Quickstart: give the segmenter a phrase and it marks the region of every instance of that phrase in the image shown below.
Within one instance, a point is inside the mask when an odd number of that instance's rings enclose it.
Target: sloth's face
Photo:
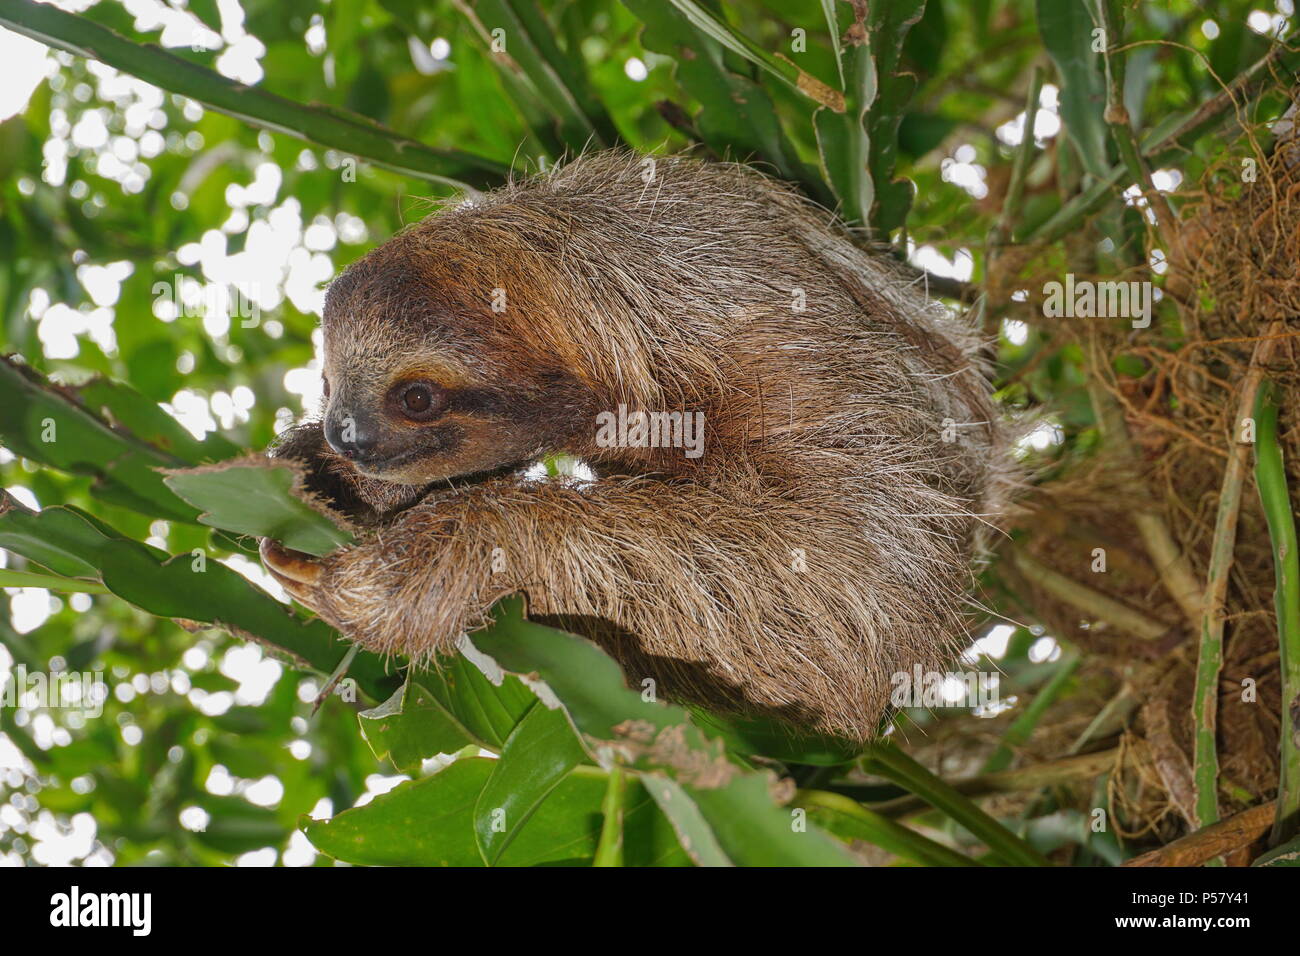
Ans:
[[[347,270],[328,291],[323,323],[326,406],[323,431],[329,444],[367,477],[414,486],[522,465],[564,448],[587,421],[583,391],[552,362],[526,354],[502,317],[472,309],[436,278],[437,265],[402,254],[401,239],[386,244]]]
[[[403,484],[420,485],[437,480],[487,472],[537,459],[551,450],[547,445],[558,439],[553,428],[541,427],[539,420],[547,404],[544,397],[525,387],[474,385],[429,361],[388,369],[374,365],[357,369],[327,361],[326,376],[327,400],[323,431],[329,444],[367,477]]]

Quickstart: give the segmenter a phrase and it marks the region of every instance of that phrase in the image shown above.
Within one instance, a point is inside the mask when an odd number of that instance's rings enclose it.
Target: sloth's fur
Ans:
[[[319,582],[293,592],[364,647],[423,659],[454,651],[461,634],[481,626],[493,602],[517,589],[528,593],[530,615],[592,638],[623,663],[632,686],[653,677],[660,695],[735,713],[776,717],[797,727],[863,739],[873,734],[888,703],[892,674],[946,667],[963,636],[972,563],[1008,486],[1005,439],[970,329],[903,279],[891,261],[862,252],[828,214],[749,168],[659,157],[647,184],[643,157],[599,152],[430,216],[352,265],[331,287],[325,314],[325,368],[332,404],[378,408],[398,377],[419,374],[464,395],[433,425],[383,419],[385,452],[421,449],[414,459],[361,473],[322,442],[319,423],[299,427],[278,452],[313,461],[312,485],[370,528],[358,544],[323,559]],[[595,415],[624,405],[632,410],[704,412],[704,455],[688,460],[681,449],[598,448]],[[530,479],[511,469],[556,452],[578,455],[599,475],[594,482]],[[507,470],[463,486],[444,479]],[[505,311],[493,311],[494,290],[505,290]]]

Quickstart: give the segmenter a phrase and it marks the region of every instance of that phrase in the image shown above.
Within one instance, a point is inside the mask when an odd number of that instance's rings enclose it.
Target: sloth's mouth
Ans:
[[[368,478],[395,483],[453,489],[480,484],[495,478],[506,476],[527,466],[530,462],[523,460],[506,464],[492,469],[459,475],[432,477],[422,476],[409,480],[403,480],[393,473],[422,458],[421,450],[415,449],[387,458],[351,462],[357,471]]]
[[[380,480],[386,480],[387,474],[419,458],[419,449],[397,454],[388,458],[376,459],[352,459],[352,466],[364,476]],[[399,482],[405,484],[421,484],[424,482]]]

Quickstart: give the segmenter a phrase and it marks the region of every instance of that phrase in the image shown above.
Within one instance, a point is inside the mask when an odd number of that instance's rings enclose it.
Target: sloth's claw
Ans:
[[[265,537],[260,544],[259,550],[263,562],[274,575],[297,597],[296,591],[308,591],[317,585],[323,572],[320,562],[305,553],[286,548],[278,542]],[[289,584],[298,585],[290,589]]]

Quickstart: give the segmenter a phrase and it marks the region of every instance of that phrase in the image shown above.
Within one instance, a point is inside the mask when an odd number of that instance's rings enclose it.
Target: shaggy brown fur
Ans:
[[[314,460],[319,486],[373,528],[358,544],[315,562],[268,545],[267,562],[292,594],[367,648],[424,658],[452,651],[499,597],[523,589],[533,615],[593,638],[623,663],[633,685],[650,676],[666,697],[861,739],[875,733],[896,672],[944,667],[963,631],[963,609],[980,526],[1001,508],[1004,439],[967,327],[909,288],[888,263],[860,251],[827,214],[745,167],[608,153],[589,156],[432,216],[353,264],[330,289],[324,319],[328,435],[346,454],[333,453],[310,424],[281,452]],[[704,454],[692,460],[679,448],[598,447],[596,415],[622,406],[631,410],[703,412],[706,428]],[[517,467],[557,452],[578,456],[598,473],[595,482],[527,479]],[[434,418],[413,422],[399,407],[410,382],[428,383],[435,393]],[[369,443],[363,450],[334,439],[339,423],[361,422]],[[487,473],[477,484],[444,480]]]

